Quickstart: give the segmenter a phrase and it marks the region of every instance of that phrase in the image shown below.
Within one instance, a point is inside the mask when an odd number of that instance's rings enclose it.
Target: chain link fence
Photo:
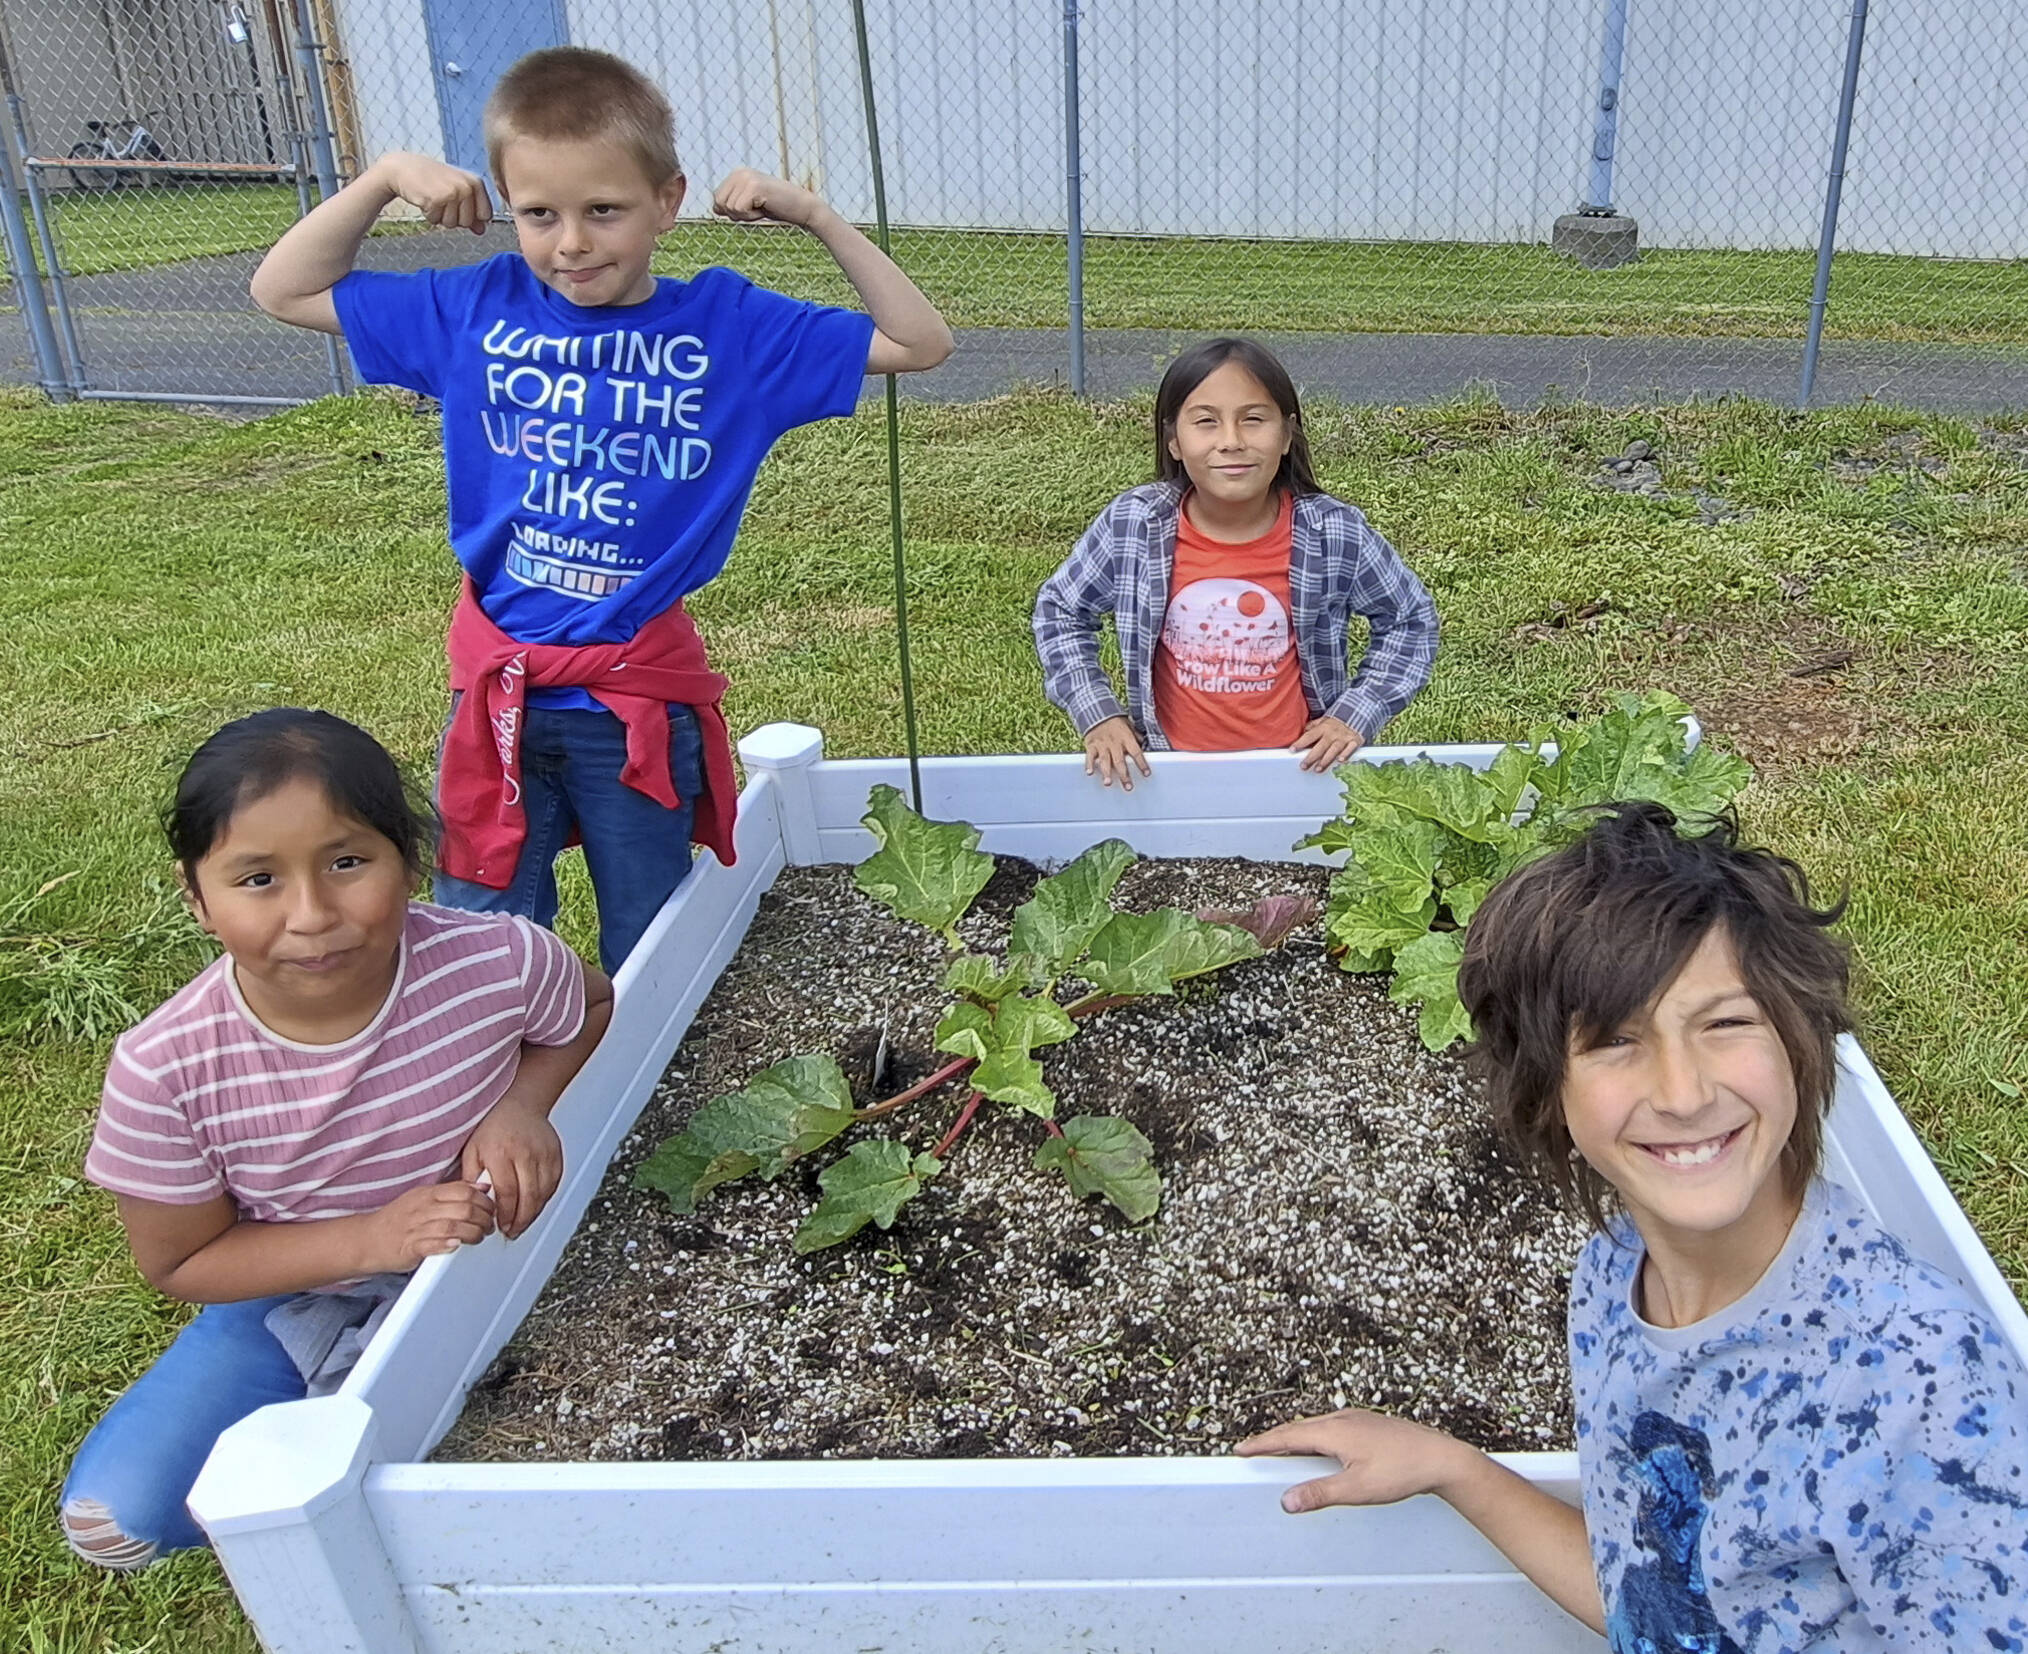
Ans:
[[[56,363],[18,373],[69,394],[296,400],[349,386],[343,350],[257,317],[244,294],[260,252],[326,189],[390,149],[422,150],[483,173],[478,114],[494,78],[525,50],[566,41],[613,50],[647,70],[674,104],[691,190],[660,267],[672,275],[723,262],[798,296],[850,301],[823,249],[799,232],[713,223],[711,189],[734,166],[751,164],[813,186],[854,221],[871,225],[883,198],[896,256],[960,330],[959,354],[910,389],[960,399],[1039,381],[1105,395],[1148,384],[1178,341],[1218,329],[1276,339],[1307,385],[1364,401],[1405,402],[1480,384],[1515,402],[1559,394],[1609,401],[1739,393],[1796,401],[1808,373],[1819,402],[1863,396],[1974,410],[2028,400],[2028,20],[2016,0],[1908,0],[1868,15],[1864,0],[1499,0],[865,0],[864,58],[850,0],[3,0],[0,27],[24,234],[40,245]],[[476,239],[394,222],[368,242],[362,262],[389,269],[461,261],[512,248],[505,224]],[[1827,302],[1814,306],[1833,174],[1842,188]],[[26,328],[0,358],[36,357]],[[1814,310],[1824,336],[1806,371]],[[869,86],[881,167],[868,146]]]

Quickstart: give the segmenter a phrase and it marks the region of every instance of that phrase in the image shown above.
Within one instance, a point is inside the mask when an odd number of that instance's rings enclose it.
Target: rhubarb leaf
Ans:
[[[1704,742],[1686,756],[1680,768],[1652,778],[1653,790],[1642,795],[1666,806],[1681,820],[1695,821],[1718,812],[1752,780],[1752,770],[1743,758],[1721,752]]]
[[[1440,764],[1425,756],[1411,760],[1359,766],[1366,772],[1348,787],[1348,811],[1362,825],[1385,825],[1388,820],[1410,817],[1435,823],[1468,840],[1487,841],[1496,817],[1495,796],[1490,782],[1463,764]]]
[[[846,1155],[826,1169],[818,1179],[824,1195],[793,1237],[793,1249],[800,1255],[844,1242],[870,1222],[885,1230],[892,1225],[902,1205],[921,1191],[925,1181],[941,1170],[941,1162],[927,1154],[914,1154],[902,1143],[886,1140],[856,1142]]]
[[[1043,1119],[1054,1118],[1056,1097],[1044,1081],[1040,1064],[1030,1053],[1009,1048],[994,1049],[970,1072],[967,1083],[990,1100]]]
[[[1209,924],[1177,909],[1165,908],[1146,915],[1116,913],[1093,939],[1080,971],[1100,992],[1118,995],[1162,995],[1171,993],[1175,983],[1260,954],[1260,944],[1237,926]]]
[[[1039,962],[1030,956],[1018,954],[1010,958],[1004,972],[985,956],[967,953],[952,961],[943,978],[943,988],[982,1005],[992,1005],[1019,991],[1040,985]]]
[[[1543,765],[1538,742],[1527,745],[1516,744],[1505,747],[1496,757],[1486,773],[1486,782],[1492,796],[1492,808],[1500,817],[1509,818],[1518,810],[1520,801]]]
[[[896,788],[884,784],[873,787],[863,823],[881,842],[881,848],[859,864],[854,874],[857,887],[904,919],[923,923],[943,933],[953,946],[958,946],[954,926],[993,874],[994,858],[978,850],[980,831],[966,823],[930,822],[911,809]]]
[[[1609,711],[1595,722],[1569,730],[1561,737],[1557,759],[1544,768],[1537,784],[1543,793],[1565,809],[1597,803],[1650,797],[1649,788],[1668,772],[1680,768],[1688,736],[1682,721],[1690,709],[1680,700],[1662,691],[1643,695],[1617,694]]]
[[[1354,848],[1355,858],[1369,885],[1385,896],[1391,906],[1404,911],[1415,908],[1430,893],[1436,874],[1440,837],[1438,827],[1428,819],[1406,819],[1397,824],[1369,829]]]
[[[953,1006],[940,1021],[935,1031],[935,1045],[938,1050],[977,1061],[985,1059],[993,1044],[993,1008],[966,1001]]]
[[[1438,1051],[1457,1039],[1470,1037],[1471,1025],[1457,994],[1457,970],[1463,954],[1463,932],[1431,932],[1398,950],[1395,957],[1396,974],[1388,996],[1395,1002],[1421,1004],[1420,1033],[1426,1048]]]
[[[1111,839],[1089,848],[1060,872],[1039,882],[1032,898],[1015,911],[1009,943],[1010,954],[1029,954],[1041,961],[1045,980],[1053,980],[1070,966],[1111,916],[1110,898],[1123,873],[1137,858],[1125,840]]]
[[[1315,832],[1295,842],[1291,848],[1297,850],[1317,848],[1327,855],[1350,849],[1357,841],[1359,830],[1350,820],[1340,817],[1326,822]]]
[[[1132,1222],[1141,1222],[1153,1216],[1160,1206],[1161,1182],[1151,1160],[1151,1144],[1131,1123],[1119,1118],[1085,1116],[1066,1121],[1061,1136],[1052,1136],[1034,1152],[1033,1165],[1040,1170],[1060,1169],[1077,1199],[1102,1195]]]
[[[1445,891],[1444,904],[1450,911],[1454,923],[1462,929],[1468,925],[1478,908],[1490,891],[1493,881],[1488,878],[1462,880]]]
[[[1206,923],[1234,925],[1252,935],[1263,950],[1270,950],[1281,945],[1293,931],[1315,919],[1320,906],[1313,897],[1285,895],[1263,898],[1252,907],[1244,910],[1200,909],[1195,916]]]
[[[1438,904],[1431,895],[1409,910],[1392,905],[1383,892],[1355,887],[1353,897],[1342,906],[1336,905],[1325,923],[1328,942],[1352,955],[1367,957],[1385,955],[1427,933]],[[1369,965],[1346,965],[1347,969],[1382,968]]]
[[[1075,1024],[1061,1007],[1046,997],[1017,996],[1004,999],[990,1008],[966,1001],[952,1007],[936,1028],[937,1049],[977,1061],[968,1082],[989,1099],[1048,1118],[1054,1114],[1055,1096],[1043,1082],[1040,1065],[1030,1054],[1037,1048],[1062,1042],[1074,1036]]]
[[[854,1115],[849,1086],[836,1061],[822,1054],[788,1058],[762,1072],[743,1091],[715,1096],[694,1114],[684,1131],[662,1143],[635,1173],[635,1187],[662,1192],[678,1213],[688,1213],[703,1195],[718,1185],[757,1172],[771,1180],[795,1160],[832,1140],[849,1126]]]

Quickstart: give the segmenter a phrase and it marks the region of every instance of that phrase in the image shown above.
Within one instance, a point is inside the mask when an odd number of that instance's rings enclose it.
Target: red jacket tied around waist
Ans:
[[[510,885],[526,834],[520,778],[520,743],[527,688],[581,688],[623,721],[628,755],[619,779],[669,809],[679,806],[669,762],[668,704],[693,707],[702,736],[705,786],[695,805],[691,838],[731,866],[737,793],[728,731],[720,705],[728,680],[710,669],[698,630],[680,602],[649,620],[629,642],[575,646],[527,644],[511,638],[484,614],[467,579],[450,625],[447,648],[452,690],[464,692],[452,716],[439,766],[438,803],[445,824],[438,864],[446,874],[497,890]]]

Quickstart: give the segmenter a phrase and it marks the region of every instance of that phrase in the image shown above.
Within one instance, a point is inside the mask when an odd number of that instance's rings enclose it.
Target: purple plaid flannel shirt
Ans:
[[[1294,505],[1290,570],[1292,621],[1304,695],[1311,714],[1336,716],[1370,741],[1428,682],[1437,649],[1436,609],[1422,584],[1357,509],[1324,493],[1299,496]],[[1069,715],[1081,736],[1106,718],[1126,715],[1153,750],[1170,746],[1154,714],[1153,661],[1169,600],[1182,487],[1163,481],[1126,491],[1110,503],[1039,592],[1032,621],[1047,697]],[[1124,707],[1100,661],[1099,628],[1104,614],[1113,613],[1126,675]],[[1347,669],[1348,622],[1355,612],[1369,621],[1369,645],[1355,677]]]

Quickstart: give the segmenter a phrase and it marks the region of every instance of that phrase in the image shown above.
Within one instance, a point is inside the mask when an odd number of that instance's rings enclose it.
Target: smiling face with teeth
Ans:
[[[1723,928],[1713,927],[1654,999],[1594,1042],[1572,1043],[1562,1089],[1563,1117],[1572,1141],[1589,1165],[1613,1186],[1651,1251],[1757,1257],[1761,1266],[1774,1257],[1794,1218],[1801,1194],[1783,1174],[1782,1157],[1797,1119],[1798,1091],[1788,1052],[1774,1024],[1747,988],[1731,940]]]

